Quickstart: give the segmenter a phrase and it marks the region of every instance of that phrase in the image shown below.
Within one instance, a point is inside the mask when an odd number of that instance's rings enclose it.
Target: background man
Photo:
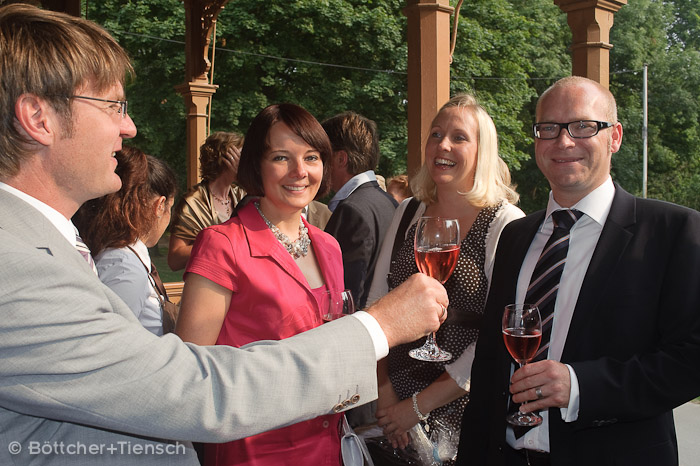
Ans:
[[[0,222],[0,444],[0,464],[92,464],[115,465],[197,464],[190,443],[174,445],[174,440],[227,441],[354,406],[376,398],[376,360],[389,352],[386,346],[411,341],[437,327],[446,316],[447,295],[438,283],[416,274],[411,284],[369,310],[280,342],[263,342],[238,349],[224,346],[204,348],[185,344],[173,334],[160,338],[144,329],[124,303],[101,282],[76,248],[76,231],[69,219],[83,202],[120,189],[121,180],[115,173],[114,153],[122,148],[122,140],[136,135],[136,127],[127,113],[123,84],[130,67],[126,53],[106,32],[91,22],[15,3],[0,9]]]
[[[374,172],[379,160],[379,148],[376,124],[371,120],[353,112],[344,112],[321,123],[330,138],[333,149],[330,168],[331,188],[336,193],[329,203],[329,208],[333,213],[325,229],[338,240],[342,253],[346,288],[351,290],[357,308],[361,309],[365,306],[382,242],[391,222],[397,203],[390,195],[380,188]]]
[[[578,76],[559,80],[540,97],[536,110],[535,151],[537,164],[552,186],[547,209],[510,223],[501,234],[486,312],[473,367],[470,400],[464,415],[457,464],[502,465],[678,465],[672,409],[700,394],[700,286],[700,213],[670,203],[634,198],[610,179],[611,156],[620,149],[623,133],[612,94],[598,83]],[[552,325],[545,323],[542,346],[549,344],[546,360],[530,363],[511,375],[512,361],[504,346],[499,325],[505,304],[529,302],[537,284],[531,282],[536,265],[548,260],[540,255],[552,232],[565,227],[556,211],[569,208],[572,225],[568,234],[568,253],[558,285],[553,281],[547,297],[535,302],[541,310],[553,307]],[[521,411],[541,411],[544,423],[524,433],[507,426],[505,419],[512,392],[511,405],[526,402]]]

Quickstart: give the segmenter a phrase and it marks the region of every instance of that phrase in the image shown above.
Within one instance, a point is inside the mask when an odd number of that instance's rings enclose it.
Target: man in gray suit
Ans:
[[[0,238],[0,464],[35,465],[93,464],[114,465],[197,464],[189,441],[228,441],[362,404],[376,397],[376,360],[386,354],[390,346],[414,340],[438,327],[446,317],[447,295],[436,281],[419,275],[367,311],[322,326],[317,329],[280,342],[261,342],[241,348],[221,346],[206,348],[184,343],[173,334],[158,338],[143,328],[124,303],[101,283],[76,248],[76,231],[69,219],[83,202],[120,189],[113,153],[121,149],[122,140],[136,135],[136,129],[127,112],[123,83],[130,66],[126,54],[106,32],[88,21],[17,4],[0,9]]]

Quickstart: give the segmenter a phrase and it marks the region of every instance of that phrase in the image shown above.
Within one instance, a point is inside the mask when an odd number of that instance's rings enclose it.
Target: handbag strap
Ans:
[[[148,278],[153,288],[156,292],[158,299],[162,307],[164,304],[164,298],[161,294],[159,287],[156,282],[149,269],[143,261],[138,254],[130,245],[126,247],[133,252],[144,267],[147,273]],[[167,299],[167,295],[166,293],[165,299]]]
[[[167,293],[160,278],[159,278],[157,282],[151,270],[146,265],[135,250],[130,246],[126,247],[133,252],[142,264],[146,270],[148,279],[156,293],[155,293],[161,306],[163,312],[162,325],[164,334],[173,332],[177,315],[177,305],[169,300]]]
[[[409,200],[409,201],[405,209],[398,227],[393,244],[390,262],[390,272],[395,260],[396,256],[405,239],[406,232],[420,204],[419,200],[414,197]],[[387,281],[389,285],[389,288],[391,288],[390,278],[391,272],[387,276]]]

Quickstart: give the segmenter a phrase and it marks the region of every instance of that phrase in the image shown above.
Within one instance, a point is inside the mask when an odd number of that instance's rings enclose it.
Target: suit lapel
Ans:
[[[91,275],[96,276],[77,250],[71,245],[51,222],[40,212],[32,206],[21,199],[0,189],[0,228],[12,234],[39,251],[55,257],[59,260],[74,264],[82,269],[89,271]]]
[[[521,219],[515,220],[505,227],[501,235],[498,246],[490,290],[497,290],[498,294],[493,294],[489,296],[487,307],[484,318],[489,320],[488,328],[498,329],[500,335],[501,318],[505,305],[515,302],[515,296],[520,269],[532,241],[544,218],[545,211],[540,211]],[[501,376],[505,384],[510,379],[512,359],[502,343],[497,346],[501,352]]]
[[[509,300],[506,304],[515,302],[515,294],[521,266],[529,249],[535,235],[539,229],[544,219],[545,211],[540,211],[524,218],[514,221],[512,229],[508,229],[513,233],[502,236],[499,240],[498,253],[497,257],[502,257],[502,263],[500,268],[503,269],[503,288],[499,287],[494,288],[509,290],[508,294],[505,298]]]
[[[568,359],[570,351],[578,346],[577,335],[577,329],[590,324],[589,320],[595,309],[599,306],[601,301],[607,294],[608,288],[614,284],[613,275],[617,265],[624,254],[629,243],[633,236],[631,228],[636,223],[636,199],[616,184],[616,189],[611,208],[592,257],[579,293],[576,305],[562,356],[563,361]]]

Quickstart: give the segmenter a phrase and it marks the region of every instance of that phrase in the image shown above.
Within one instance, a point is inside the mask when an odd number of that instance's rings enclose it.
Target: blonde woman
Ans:
[[[487,294],[498,237],[506,223],[525,215],[515,205],[519,197],[511,185],[509,170],[498,154],[496,129],[492,119],[471,95],[457,95],[446,103],[434,118],[426,145],[424,164],[410,184],[415,197],[404,200],[395,213],[390,231],[386,235],[370,292],[368,304],[379,298],[417,272],[413,249],[416,221],[422,216],[438,216],[459,219],[461,235],[461,249],[457,267],[445,285],[450,301],[448,319],[437,332],[437,344],[455,357],[449,364],[414,360],[408,354],[409,349],[422,345],[421,340],[394,348],[378,365],[379,391],[377,422],[394,447],[405,448],[409,443],[408,431],[423,419],[422,426],[427,434],[441,426],[451,431],[456,447],[463,410],[467,401],[472,353]],[[450,464],[451,454],[442,462]],[[400,232],[402,221],[407,227]]]

